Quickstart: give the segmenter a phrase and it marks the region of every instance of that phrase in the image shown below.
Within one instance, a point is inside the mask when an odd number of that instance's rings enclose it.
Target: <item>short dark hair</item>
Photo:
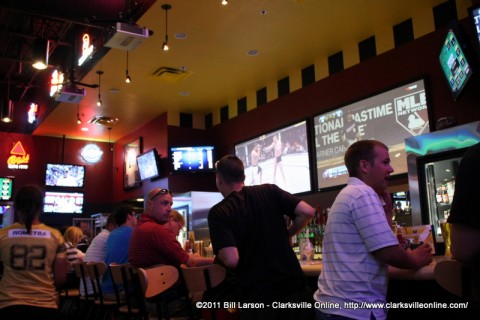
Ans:
[[[127,220],[128,215],[129,215],[134,211],[132,206],[126,205],[121,205],[115,209],[113,214],[116,222],[117,226],[120,226],[124,224]]]
[[[227,183],[235,183],[244,182],[245,178],[244,167],[243,162],[237,156],[233,155],[226,155],[216,162],[215,167],[217,172],[223,179]]]
[[[374,165],[375,156],[375,152],[374,150],[375,146],[379,146],[388,150],[388,147],[383,143],[379,141],[375,140],[361,140],[352,144],[347,150],[344,157],[345,166],[346,166],[350,177],[359,177],[359,164],[361,160],[367,160],[372,165]]]

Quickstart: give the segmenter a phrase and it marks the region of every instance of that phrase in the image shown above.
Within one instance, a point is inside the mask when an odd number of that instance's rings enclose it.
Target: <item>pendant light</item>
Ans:
[[[12,100],[10,100],[10,77],[8,81],[7,94],[7,99],[2,99],[0,109],[1,107],[0,113],[1,111],[1,121],[7,123],[9,123],[13,121],[13,111],[14,105]]]
[[[132,81],[130,76],[129,75],[128,67],[129,63],[128,56],[128,51],[126,51],[126,75],[125,82],[128,84],[132,82],[130,81]]]
[[[169,50],[168,41],[168,10],[169,10],[173,7],[169,4],[164,4],[160,7],[164,10],[165,10],[165,39],[162,45],[162,49],[165,51],[167,51]]]
[[[101,76],[104,72],[100,70],[96,71],[96,72],[98,75],[98,95],[97,106],[100,107],[102,106],[101,93]]]
[[[33,54],[32,58],[33,62],[32,65],[35,69],[42,70],[46,69],[48,67],[49,53],[49,40],[45,39],[38,38],[34,40],[33,50]]]
[[[78,125],[82,124],[82,121],[80,117],[79,108],[79,102],[77,105],[77,123]]]

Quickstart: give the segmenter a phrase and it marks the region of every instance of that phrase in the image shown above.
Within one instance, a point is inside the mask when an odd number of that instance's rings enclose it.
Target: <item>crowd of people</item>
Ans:
[[[362,302],[373,303],[386,302],[388,266],[406,269],[418,269],[432,262],[431,248],[425,244],[411,251],[402,248],[392,230],[392,214],[391,199],[386,191],[390,174],[395,170],[391,167],[388,147],[376,140],[361,140],[351,144],[345,155],[345,163],[350,177],[347,186],[340,191],[331,208],[323,240],[323,264],[316,291],[310,288],[290,242],[290,237],[302,231],[314,216],[314,208],[306,202],[271,183],[245,187],[245,172],[243,162],[234,155],[223,156],[216,164],[216,185],[224,199],[209,210],[208,223],[214,258],[201,256],[197,253],[187,252],[177,240],[180,230],[185,227],[185,218],[173,209],[173,195],[168,189],[155,188],[146,195],[142,215],[137,219],[137,214],[131,206],[124,205],[117,207],[107,220],[103,230],[92,239],[86,227],[70,226],[63,233],[42,223],[39,218],[43,207],[43,192],[38,186],[22,186],[16,193],[14,207],[17,222],[0,230],[0,260],[3,264],[3,273],[0,283],[0,319],[60,319],[57,303],[57,289],[65,284],[72,273],[71,263],[78,261],[102,261],[106,263],[129,263],[134,267],[146,268],[161,264],[192,267],[218,263],[227,268],[227,277],[221,285],[208,296],[209,301],[233,301],[240,305],[270,306],[273,302],[303,306],[295,308],[271,308],[267,307],[243,308],[229,307],[230,312],[243,319],[387,319],[387,310],[382,308],[338,308],[333,306]],[[457,177],[457,188],[449,221],[452,225],[452,254],[461,262],[467,264],[475,263],[480,256],[478,215],[474,203],[479,189],[474,186],[480,178],[480,143],[467,153],[461,163]],[[114,289],[110,273],[106,273],[102,280],[102,288],[106,298],[114,299]],[[181,280],[172,290],[174,299],[183,299]],[[85,253],[78,247],[83,241],[88,247]],[[93,290],[88,283],[87,290]]]

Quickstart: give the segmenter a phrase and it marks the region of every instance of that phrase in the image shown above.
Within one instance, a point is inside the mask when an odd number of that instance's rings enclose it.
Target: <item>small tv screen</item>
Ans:
[[[359,140],[379,140],[389,147],[391,162],[395,175],[408,173],[404,140],[409,137],[429,133],[429,106],[426,93],[424,79],[419,79],[379,93],[314,117],[314,128],[317,181],[318,190],[336,187],[346,184],[349,176],[344,161],[344,155],[349,146]]]
[[[152,149],[138,156],[137,157],[137,164],[139,172],[140,178],[142,181],[145,180],[155,178],[160,176],[159,161],[160,159],[156,149]]]
[[[480,5],[479,5],[469,8],[469,16],[474,28],[474,36],[475,40],[474,41],[476,45],[477,53],[479,56],[480,54]]]
[[[308,139],[307,120],[302,121],[253,138],[247,141],[239,143],[235,145],[235,153],[244,163],[246,176],[245,183],[246,186],[268,183],[272,183],[289,192],[295,194],[308,192],[312,192],[309,146]]]
[[[185,147],[170,147],[170,154],[171,172],[174,173],[197,172],[214,172],[214,146],[187,146]]]
[[[468,54],[468,46],[464,41],[459,29],[456,25],[452,23],[444,39],[439,56],[439,61],[444,75],[454,100],[457,100],[460,94],[461,94],[473,73],[470,56]]]
[[[14,178],[12,177],[0,177],[0,189],[1,187],[0,200],[3,201],[11,201],[13,197],[13,188]]]
[[[83,188],[84,186],[85,166],[81,165],[69,164],[59,164],[47,163],[46,170],[45,185],[48,187],[60,187]]]
[[[72,192],[50,191],[45,191],[44,206],[44,213],[55,213],[76,214],[80,214],[83,212],[84,198],[84,192]]]

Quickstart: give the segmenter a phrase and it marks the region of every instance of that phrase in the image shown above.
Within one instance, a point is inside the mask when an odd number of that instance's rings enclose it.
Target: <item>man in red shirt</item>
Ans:
[[[189,266],[199,266],[213,263],[213,258],[204,258],[197,254],[190,254],[186,252],[176,238],[177,235],[165,224],[169,221],[172,208],[173,200],[171,192],[166,189],[156,188],[149,192],[145,202],[143,214],[137,223],[131,237],[129,252],[129,261],[133,266],[144,268],[160,264],[166,264],[178,267],[182,264]]]

